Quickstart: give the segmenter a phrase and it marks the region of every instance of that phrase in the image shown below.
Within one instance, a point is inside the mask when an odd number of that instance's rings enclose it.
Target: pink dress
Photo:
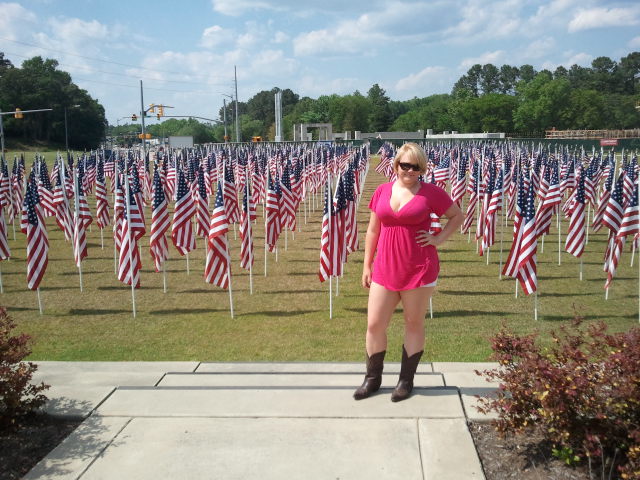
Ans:
[[[417,243],[416,236],[419,230],[429,230],[431,219],[429,213],[433,212],[440,217],[454,203],[445,191],[433,184],[423,183],[415,196],[397,212],[393,211],[390,205],[393,181],[379,186],[374,193],[368,206],[378,216],[381,226],[373,268],[372,281],[394,291],[408,290],[420,287],[436,281],[439,271],[439,261],[436,246],[421,246]]]

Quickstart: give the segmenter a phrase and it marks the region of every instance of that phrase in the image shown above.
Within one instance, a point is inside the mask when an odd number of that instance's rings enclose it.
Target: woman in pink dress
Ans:
[[[366,398],[379,389],[381,384],[384,358],[387,346],[387,336],[386,332],[397,304],[402,301],[405,323],[405,329],[400,378],[390,398],[395,402],[408,398],[412,390],[414,376],[423,351],[425,339],[424,321],[430,298],[435,288],[439,271],[437,247],[444,243],[461,225],[464,217],[461,211],[446,192],[435,185],[421,182],[418,177],[426,172],[427,162],[425,151],[416,143],[405,143],[397,152],[394,161],[394,169],[397,175],[397,180],[379,186],[372,197],[369,206],[371,214],[366,236],[362,282],[363,287],[370,289],[368,304],[368,322],[366,335],[367,371],[363,384],[353,395],[356,400]],[[432,212],[439,217],[444,216],[449,219],[446,225],[438,235],[429,233]]]

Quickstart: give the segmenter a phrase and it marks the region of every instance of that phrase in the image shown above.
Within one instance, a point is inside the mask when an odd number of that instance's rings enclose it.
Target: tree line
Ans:
[[[314,98],[298,95],[289,88],[260,91],[248,100],[237,105],[241,139],[246,141],[257,135],[268,141],[275,139],[275,117],[274,94],[280,90],[282,94],[284,140],[293,140],[293,125],[299,123],[332,123],[334,132],[353,131],[369,132],[433,130],[437,133],[444,131],[475,132],[504,132],[511,136],[543,136],[547,129],[636,129],[640,123],[640,114],[636,108],[640,98],[640,52],[633,52],[617,61],[605,56],[594,59],[590,67],[574,66],[537,71],[530,65],[514,66],[474,65],[455,82],[450,93],[433,95],[401,101],[392,100],[377,82],[364,94],[357,91],[347,95],[329,94]],[[55,108],[47,114],[26,116],[22,120],[6,119],[6,135],[64,143],[64,105],[68,108],[69,138],[75,148],[95,147],[104,136],[106,124],[103,107],[72,82],[69,74],[57,69],[57,61],[35,57],[24,62],[21,68],[15,68],[0,52],[0,106],[4,111],[10,108]],[[146,130],[154,136],[191,135],[196,143],[224,141],[225,128],[222,122],[225,111],[219,110],[220,124],[203,123],[195,119],[170,119],[148,126]],[[106,134],[123,144],[135,142],[140,131],[139,122],[107,127]],[[227,132],[235,142],[235,100],[226,105]]]
[[[107,125],[104,107],[86,91],[74,84],[70,74],[58,69],[58,62],[53,59],[44,59],[38,56],[25,60],[19,68],[14,66],[0,51],[0,109],[4,112],[13,111],[17,108],[23,110],[52,109],[51,111],[26,114],[21,118],[16,118],[12,115],[3,115],[3,125],[6,138],[28,144],[39,142],[60,147],[65,146],[65,108],[67,120],[66,124],[70,148],[81,149],[95,148],[104,137]]]

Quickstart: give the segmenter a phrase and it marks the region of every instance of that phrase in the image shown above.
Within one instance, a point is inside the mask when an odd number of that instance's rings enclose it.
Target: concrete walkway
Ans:
[[[404,402],[392,403],[389,395],[398,378],[399,364],[386,363],[382,390],[367,400],[353,401],[352,392],[362,382],[364,365],[352,363],[209,363],[187,362],[41,362],[33,381],[51,384],[46,409],[51,415],[84,418],[83,424],[23,478],[28,479],[190,479],[420,479],[457,480],[485,478],[467,426],[467,420],[488,420],[473,408],[476,394],[488,395],[497,388],[472,372],[476,369],[493,368],[496,364],[442,363],[421,363],[416,376],[413,396]]]

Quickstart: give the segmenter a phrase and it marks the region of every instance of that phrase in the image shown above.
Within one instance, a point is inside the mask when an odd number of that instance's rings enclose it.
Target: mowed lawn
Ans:
[[[301,207],[298,218],[299,232],[286,234],[280,236],[278,258],[269,252],[266,277],[264,267],[264,220],[259,206],[257,224],[253,226],[256,258],[253,273],[253,296],[249,292],[249,273],[239,267],[239,234],[229,233],[233,270],[234,319],[229,314],[229,292],[203,282],[205,240],[197,238],[197,250],[189,256],[190,273],[186,271],[187,260],[179,255],[169,240],[171,258],[167,265],[168,292],[163,292],[163,274],[155,273],[149,252],[148,235],[142,239],[142,287],[136,291],[137,318],[132,317],[131,289],[116,279],[111,231],[104,231],[104,250],[96,224],[88,234],[89,257],[82,264],[84,291],[80,292],[78,271],[74,264],[71,243],[67,243],[52,217],[47,222],[50,243],[49,265],[40,289],[45,315],[39,315],[36,293],[26,288],[25,235],[8,227],[12,259],[0,263],[4,290],[0,301],[19,324],[19,331],[33,336],[33,360],[130,360],[269,361],[361,361],[364,357],[367,293],[360,285],[363,250],[351,254],[337,289],[334,281],[333,318],[329,318],[329,284],[317,280],[323,198],[321,194],[307,202],[307,221]],[[602,258],[606,245],[606,230],[590,235],[584,259],[583,281],[579,280],[579,260],[563,252],[558,266],[558,238],[555,223],[538,256],[539,291],[538,302],[538,321],[534,321],[534,296],[514,298],[515,280],[499,276],[501,230],[486,264],[486,257],[477,256],[475,241],[457,233],[441,250],[441,274],[433,305],[433,319],[426,318],[427,342],[425,356],[428,361],[484,361],[490,354],[490,337],[504,322],[519,333],[539,330],[545,343],[549,333],[577,314],[585,317],[588,322],[604,320],[614,332],[638,326],[638,261],[630,268],[630,251],[626,247],[609,298],[605,301]],[[386,180],[372,169],[378,161],[375,156],[358,210],[361,247],[369,215],[367,204],[376,186]],[[402,313],[399,307],[389,331],[389,360],[400,361],[402,340]],[[504,228],[503,262],[510,248],[512,226]],[[568,221],[562,220],[563,247]],[[150,231],[150,207],[146,207],[147,227]],[[95,212],[94,195],[88,199]]]

